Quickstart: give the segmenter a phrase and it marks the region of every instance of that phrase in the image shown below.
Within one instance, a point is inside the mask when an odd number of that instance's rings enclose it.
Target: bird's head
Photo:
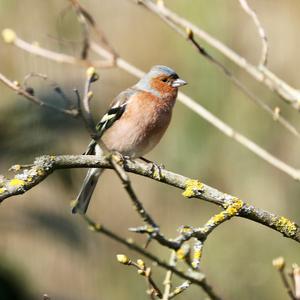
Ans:
[[[176,72],[170,68],[162,65],[157,65],[152,67],[150,71],[136,84],[138,88],[155,94],[159,96],[162,96],[166,94],[177,92],[178,88],[182,86],[187,84],[187,82],[179,78]]]

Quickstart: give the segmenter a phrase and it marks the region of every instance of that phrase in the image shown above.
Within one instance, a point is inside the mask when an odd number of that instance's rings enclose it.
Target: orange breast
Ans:
[[[162,99],[158,98],[146,92],[141,92],[131,98],[129,103],[122,117],[113,124],[103,135],[103,141],[106,145],[108,149],[117,151],[124,155],[135,157],[139,157],[144,155],[151,151],[155,147],[162,137],[166,130],[170,122],[173,107],[176,97],[170,95],[170,98]]]

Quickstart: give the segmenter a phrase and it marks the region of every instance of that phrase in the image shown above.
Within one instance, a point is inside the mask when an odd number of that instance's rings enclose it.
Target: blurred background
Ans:
[[[91,233],[80,218],[71,214],[69,204],[78,192],[86,170],[58,171],[24,195],[8,199],[0,207],[0,287],[1,299],[41,299],[45,292],[54,300],[147,299],[145,283],[133,269],[117,264],[115,254],[124,253],[136,260],[138,255],[103,236]],[[273,154],[294,166],[299,168],[299,141],[287,132],[247,98],[215,67],[205,60],[184,40],[152,14],[130,1],[104,0],[87,0],[81,2],[93,15],[113,46],[122,57],[145,71],[155,64],[163,64],[174,68],[181,77],[190,83],[182,90],[223,120]],[[234,195],[256,206],[290,218],[300,223],[300,185],[218,131],[178,102],[175,108],[172,122],[160,145],[147,157],[152,160],[164,164],[168,169],[200,180],[220,190]],[[289,263],[300,262],[299,245],[295,242],[284,238],[276,232],[245,219],[234,218],[217,229],[205,243],[202,269],[217,292],[226,299],[288,299],[277,273],[272,266],[272,259],[282,254]],[[16,95],[4,85],[0,84],[0,173],[8,176],[7,169],[15,163],[29,163],[37,156],[44,154],[81,154],[84,150],[90,138],[81,121],[37,106]],[[11,28],[21,37],[30,42],[37,42],[43,47],[77,56],[80,54],[80,28],[74,15],[68,8],[68,1],[0,0],[0,29]],[[237,0],[209,0],[192,1],[168,0],[165,4],[218,38],[254,64],[259,61],[261,45],[254,24],[241,8]],[[296,0],[249,0],[249,4],[255,9],[267,33],[269,41],[269,68],[296,88],[300,86],[298,71],[300,67],[299,53],[300,2]],[[202,225],[219,210],[216,206],[197,200],[188,200],[182,197],[181,191],[132,174],[131,179],[139,197],[168,237],[175,237],[180,225]],[[59,64],[30,55],[0,41],[0,71],[10,78],[21,82],[26,74],[33,72],[43,73],[60,84],[67,96],[74,99],[73,88],[83,89],[85,70],[79,67]],[[123,235],[144,244],[145,238],[128,232],[126,228],[142,224],[132,207],[127,195],[113,172],[107,170],[98,186],[89,210],[89,216]],[[94,97],[92,105],[95,118],[99,119],[115,95],[137,81],[122,70],[115,69],[99,70],[100,80],[93,85]],[[300,115],[266,89],[254,81],[203,42],[206,49],[217,57],[257,94],[273,107],[280,106],[283,115],[300,128]],[[33,78],[30,83],[41,98],[61,103],[47,82]],[[204,295],[198,287],[192,286],[177,299],[203,299]],[[149,249],[167,260],[169,252],[153,242]],[[154,267],[154,279],[162,283],[165,271]],[[182,281],[174,279],[176,285]]]

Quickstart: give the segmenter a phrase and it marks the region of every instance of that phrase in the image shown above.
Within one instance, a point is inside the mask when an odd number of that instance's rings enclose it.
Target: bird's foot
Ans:
[[[119,152],[115,151],[112,151],[110,154],[110,159],[115,160],[113,161],[119,165],[124,168],[126,166],[126,162],[133,162],[132,158],[130,156],[124,155]]]
[[[155,179],[160,180],[163,178],[162,171],[166,167],[162,164],[158,164],[147,159],[143,157],[139,158],[149,164],[151,164],[151,171],[152,175]]]

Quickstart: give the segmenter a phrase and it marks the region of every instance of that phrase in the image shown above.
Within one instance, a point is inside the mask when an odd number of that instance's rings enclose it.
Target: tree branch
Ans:
[[[246,203],[231,195],[222,192],[199,181],[172,172],[165,169],[160,170],[162,175],[158,176],[153,171],[151,166],[135,161],[126,160],[124,167],[125,171],[141,175],[166,184],[184,190],[183,195],[188,198],[196,198],[204,200],[226,209],[236,202],[240,207],[237,216],[251,220],[273,229],[287,237],[300,243],[300,229],[298,225],[292,221],[286,218],[255,207]],[[38,184],[54,171],[59,169],[82,168],[112,168],[110,161],[107,157],[98,157],[87,155],[64,155],[60,156],[43,156],[36,158],[32,166],[23,168],[19,165],[13,166],[12,169],[18,172],[11,180],[4,177],[0,179],[0,203],[12,196],[24,193]]]
[[[145,6],[150,10],[162,16],[177,25],[182,27],[183,29],[190,28],[199,38],[203,40],[212,47],[217,50],[242,69],[246,71],[250,75],[257,81],[262,83],[272,91],[279,95],[283,100],[297,110],[300,111],[300,91],[294,88],[278,77],[267,68],[262,65],[258,67],[253,65],[219,40],[215,38],[199,27],[178,15],[163,5],[156,4],[151,0],[140,0],[136,2]]]
[[[252,18],[254,23],[257,28],[258,33],[260,37],[262,45],[261,56],[258,67],[259,66],[264,66],[267,64],[268,54],[268,39],[265,31],[257,15],[254,10],[250,7],[247,1],[248,0],[239,0],[239,2],[244,11]]]
[[[122,237],[111,231],[107,228],[100,224],[97,224],[86,216],[83,216],[88,223],[92,231],[103,234],[116,241],[126,246],[130,249],[136,252],[141,254],[151,260],[155,262],[160,266],[165,269],[171,271],[178,276],[191,282],[201,287],[207,294],[212,300],[222,300],[218,295],[217,296],[211,286],[207,282],[205,277],[199,279],[194,276],[187,273],[182,272],[173,266],[163,261],[159,258],[149,252],[145,249],[134,243]]]

